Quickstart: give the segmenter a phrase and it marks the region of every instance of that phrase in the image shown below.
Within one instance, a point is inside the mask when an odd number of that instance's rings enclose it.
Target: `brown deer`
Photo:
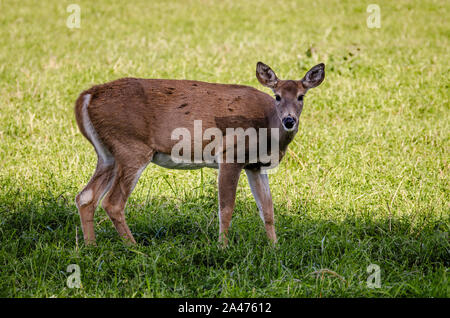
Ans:
[[[277,162],[282,159],[288,145],[293,139],[298,129],[298,120],[303,108],[303,97],[308,90],[321,84],[325,77],[324,63],[319,64],[310,69],[301,80],[279,80],[273,70],[259,61],[256,68],[256,77],[261,84],[272,89],[276,98],[249,86],[210,83],[188,80],[122,78],[105,84],[94,86],[80,94],[76,102],[75,111],[77,123],[81,132],[94,147],[98,158],[97,167],[89,183],[76,197],[76,204],[80,215],[85,244],[95,244],[94,213],[99,202],[103,197],[102,206],[114,224],[120,236],[130,243],[136,243],[125,219],[124,207],[141,174],[149,162],[168,168],[189,169],[208,167],[218,168],[219,226],[219,240],[226,247],[228,230],[235,204],[236,190],[241,170],[245,169],[250,186],[270,241],[276,243],[273,206],[267,174],[263,171],[264,166],[270,165],[275,166],[278,162],[263,163],[258,154],[252,159],[249,154],[249,144],[245,148],[245,161],[223,160],[225,153],[236,146],[236,138],[232,138],[231,143],[214,150],[215,161],[194,160],[190,162],[174,160],[173,149],[177,142],[173,137],[173,131],[183,126],[191,132],[194,121],[201,121],[203,131],[212,128],[226,135],[229,128],[275,129],[277,137],[275,145],[268,150],[276,153]],[[191,144],[206,150],[207,140],[195,141]],[[193,158],[193,154],[185,153],[183,155]]]

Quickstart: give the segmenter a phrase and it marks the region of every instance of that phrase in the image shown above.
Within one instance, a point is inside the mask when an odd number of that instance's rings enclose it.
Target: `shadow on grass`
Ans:
[[[37,275],[33,267],[47,266],[47,275],[54,277],[58,271],[58,280],[65,279],[64,267],[73,262],[89,269],[84,275],[91,281],[113,290],[120,290],[119,281],[110,286],[105,283],[122,276],[136,285],[110,295],[89,284],[90,289],[103,296],[123,296],[135,289],[145,296],[146,292],[156,295],[153,287],[141,286],[148,276],[157,287],[158,295],[198,297],[237,296],[252,296],[243,290],[260,290],[255,295],[283,296],[288,283],[298,282],[300,278],[308,283],[294,295],[316,297],[325,293],[316,291],[321,282],[309,274],[325,268],[330,269],[346,277],[346,284],[334,286],[327,290],[329,295],[348,296],[366,295],[366,291],[351,281],[354,275],[361,282],[366,275],[365,268],[372,263],[380,265],[393,283],[378,296],[438,295],[444,294],[441,278],[449,264],[448,219],[431,220],[414,227],[408,219],[375,219],[371,217],[348,216],[341,220],[311,218],[307,207],[300,207],[298,213],[283,213],[284,206],[277,206],[276,228],[280,244],[272,249],[266,238],[263,226],[252,201],[252,210],[246,202],[237,202],[230,234],[230,246],[224,250],[217,245],[218,230],[217,203],[215,196],[208,195],[189,197],[174,202],[173,198],[162,197],[143,203],[131,199],[127,209],[127,220],[138,244],[130,247],[121,242],[111,222],[100,208],[96,212],[97,247],[84,247],[79,218],[74,202],[63,194],[35,193],[31,196],[16,190],[7,192],[0,200],[0,260],[4,270],[2,274],[6,284],[11,281],[34,295],[41,287],[24,287],[29,276]],[[419,287],[401,285],[409,280],[424,281],[439,286],[436,290],[431,287],[422,292]],[[224,277],[234,282],[235,286],[224,287]],[[25,274],[22,282],[16,278],[21,269]],[[396,293],[392,292],[397,280],[401,282]],[[8,289],[4,295],[11,295]]]
[[[434,264],[439,263],[449,267],[448,219],[440,219],[413,225],[408,218],[384,219],[375,219],[370,217],[348,216],[341,221],[311,218],[306,212],[299,211],[297,215],[280,213],[276,217],[276,227],[280,247],[303,248],[319,255],[323,254],[324,250],[336,257],[351,250],[356,251],[364,249],[375,257],[386,257],[401,262],[406,262],[410,265],[423,262]],[[140,246],[149,246],[168,241],[175,242],[181,246],[195,242],[201,245],[210,244],[217,246],[216,242],[218,234],[217,199],[208,195],[187,198],[180,203],[166,197],[159,197],[151,202],[140,203],[132,200],[127,205],[127,220],[131,230]],[[75,235],[77,231],[79,244],[82,245],[82,235],[78,213],[72,199],[62,194],[56,195],[49,193],[35,193],[31,200],[19,191],[9,191],[9,195],[2,198],[0,202],[0,234],[3,242],[11,238],[26,243],[25,251],[39,242],[44,243],[58,242],[72,246],[76,244]],[[262,222],[254,211],[247,211],[248,203],[237,202],[230,233],[231,245],[269,245],[266,239]],[[99,245],[103,240],[121,242],[116,231],[103,210],[99,206],[96,211],[96,232]],[[276,211],[283,211],[283,206],[275,207]]]

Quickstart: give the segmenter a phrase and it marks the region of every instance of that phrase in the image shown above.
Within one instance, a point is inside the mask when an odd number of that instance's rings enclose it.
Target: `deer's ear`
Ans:
[[[256,68],[256,76],[259,82],[264,86],[274,89],[278,81],[278,79],[275,73],[270,67],[265,64],[261,62],[258,62]]]
[[[322,83],[324,79],[325,75],[325,66],[322,62],[309,70],[301,81],[304,87],[308,89],[316,87]]]

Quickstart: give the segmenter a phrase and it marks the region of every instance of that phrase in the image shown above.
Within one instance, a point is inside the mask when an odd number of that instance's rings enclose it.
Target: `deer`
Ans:
[[[275,231],[274,210],[268,176],[264,168],[267,164],[260,161],[257,154],[256,159],[250,162],[248,155],[244,161],[217,160],[212,162],[198,160],[179,162],[171,154],[176,142],[171,132],[180,127],[192,127],[194,120],[201,120],[203,129],[214,128],[226,134],[226,129],[243,127],[265,128],[277,131],[276,147],[278,162],[283,158],[288,146],[298,131],[300,114],[302,113],[304,96],[308,90],[321,84],[325,76],[325,65],[321,63],[311,68],[301,80],[280,80],[268,65],[258,61],[256,68],[256,77],[260,84],[272,90],[273,96],[250,86],[230,84],[211,83],[192,80],[172,79],[147,79],[127,77],[91,87],[80,94],[75,105],[75,116],[80,132],[93,146],[97,155],[97,163],[94,174],[87,184],[76,196],[75,201],[80,217],[85,245],[96,245],[94,226],[94,214],[99,202],[113,223],[120,237],[129,244],[137,244],[125,219],[126,203],[144,170],[150,162],[168,169],[198,169],[206,167],[218,169],[219,241],[225,248],[228,244],[228,233],[235,205],[237,187],[241,172],[245,172],[269,241],[274,245],[278,242]],[[215,155],[222,158],[227,148],[221,148]],[[204,149],[206,145],[203,140],[200,144]]]

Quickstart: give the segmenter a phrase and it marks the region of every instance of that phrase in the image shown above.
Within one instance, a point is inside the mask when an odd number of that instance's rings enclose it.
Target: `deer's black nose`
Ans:
[[[293,117],[287,116],[289,117],[285,117],[282,121],[283,126],[287,129],[285,130],[289,130],[293,129],[296,123],[296,121]]]

